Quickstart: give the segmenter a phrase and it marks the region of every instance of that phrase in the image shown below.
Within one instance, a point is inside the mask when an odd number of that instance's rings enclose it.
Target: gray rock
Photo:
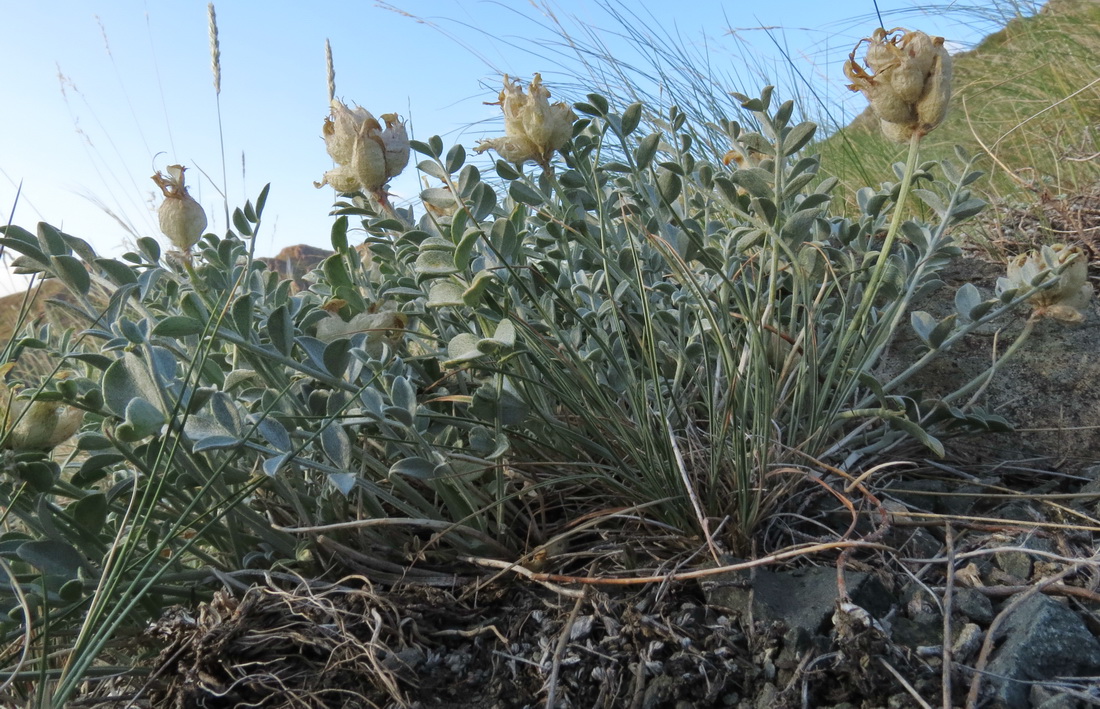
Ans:
[[[888,533],[886,541],[902,555],[907,557],[922,558],[936,557],[942,546],[941,542],[924,529],[919,527],[892,527]]]
[[[1007,574],[1022,581],[1026,581],[1030,578],[1033,564],[1033,557],[1025,551],[1003,551],[994,554],[994,560],[997,566]],[[1015,544],[1019,547],[1041,551],[1049,552],[1053,550],[1051,542],[1047,539],[1035,537],[1028,537]]]
[[[980,627],[973,623],[967,623],[959,630],[955,639],[952,645],[952,656],[955,662],[960,662],[965,663],[977,651],[981,644],[983,637],[983,633]]]
[[[900,480],[889,488],[887,494],[905,504],[910,509],[941,514],[968,515],[982,492],[982,487],[968,484],[964,485],[956,481],[948,481],[930,478]]]
[[[986,626],[992,621],[993,617],[992,601],[984,594],[971,588],[962,588],[956,590],[954,594],[954,608],[964,616],[975,623]]]
[[[1088,497],[1081,498],[1075,502],[1075,506],[1089,514],[1096,514],[1100,513],[1100,479],[1094,479],[1083,486],[1078,492],[1082,495],[1092,495]],[[1096,467],[1100,470],[1100,465]]]
[[[894,620],[891,637],[894,642],[912,648],[935,646],[940,645],[943,640],[943,629],[942,620],[926,615],[916,619],[901,617]]]
[[[937,622],[942,623],[941,619],[942,615],[937,601],[926,587],[916,583],[911,583],[904,587],[901,598],[905,611],[909,618],[919,622]]]
[[[778,688],[773,684],[769,682],[763,686],[755,701],[755,709],[772,709],[776,704],[779,694]]]
[[[704,589],[708,603],[738,612],[744,621],[780,622],[790,629],[801,629],[812,635],[827,633],[838,597],[836,570],[832,568],[815,567],[788,571],[774,571],[756,568],[755,573],[733,572],[716,576]],[[875,577],[860,571],[845,574],[845,581],[852,602],[868,611],[873,617],[881,618],[889,611],[892,601],[888,592]]]
[[[1079,701],[1065,692],[1059,692],[1037,685],[1031,687],[1030,696],[1030,700],[1031,706],[1041,709],[1077,709],[1081,706]]]
[[[1007,709],[1028,709],[1030,687],[1025,681],[1049,681],[1061,677],[1091,676],[1100,673],[1100,643],[1089,632],[1079,617],[1065,606],[1043,595],[1035,595],[1022,603],[1003,625],[1004,644],[996,651],[987,669],[991,674],[988,680],[993,690],[993,705]],[[1004,677],[1003,681],[993,676]]]
[[[1017,579],[1021,582],[1025,582],[1030,578],[1032,566],[1031,556],[1025,552],[1019,551],[1003,551],[994,553],[994,560],[998,568],[999,568],[1011,577]]]

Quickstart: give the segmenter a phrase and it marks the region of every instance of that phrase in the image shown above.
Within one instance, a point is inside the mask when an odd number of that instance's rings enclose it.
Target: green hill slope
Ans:
[[[935,159],[950,156],[956,144],[984,157],[982,166],[991,176],[979,185],[991,202],[1026,203],[1080,190],[1100,180],[1100,3],[1096,0],[1051,0],[1038,15],[1012,20],[1004,29],[987,37],[976,49],[954,56],[954,95],[948,119],[922,143],[922,159]],[[889,142],[878,132],[878,120],[868,111],[818,146],[823,156],[823,168],[849,188],[872,184],[890,174],[889,164],[904,159],[906,146]]]

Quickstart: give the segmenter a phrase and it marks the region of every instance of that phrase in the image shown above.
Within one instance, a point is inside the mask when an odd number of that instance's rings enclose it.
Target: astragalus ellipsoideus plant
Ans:
[[[665,116],[650,116],[640,103],[616,111],[598,94],[576,104],[570,142],[533,151],[500,150],[494,176],[486,179],[458,145],[445,152],[440,138],[412,142],[421,171],[441,183],[422,192],[425,213],[378,214],[362,199],[339,202],[333,242],[337,251],[317,289],[349,323],[364,313],[402,313],[407,331],[367,365],[378,372],[378,384],[353,414],[374,418],[357,435],[390,462],[387,484],[414,491],[440,515],[516,550],[553,537],[587,514],[627,517],[693,539],[708,537],[728,547],[744,547],[760,517],[823,460],[858,460],[862,450],[880,450],[909,435],[942,452],[936,431],[1004,426],[998,418],[918,399],[897,390],[913,369],[886,383],[875,380],[875,364],[915,298],[941,285],[934,274],[957,252],[946,229],[982,208],[966,187],[980,175],[960,164],[897,166],[903,183],[859,192],[863,215],[855,221],[828,216],[830,181],[819,180],[817,158],[801,153],[816,131],[811,123],[790,124],[791,102],[773,108],[769,88],[758,98],[739,97],[760,133],[719,117],[738,160],[697,154],[685,114],[674,108]],[[931,353],[1021,301],[1014,290],[984,301],[971,286],[959,301],[960,315],[942,323],[913,320]],[[919,195],[939,216],[934,224],[901,219],[896,206],[916,180]],[[518,135],[519,112],[509,112],[508,98],[525,96],[510,78],[503,96],[506,135],[481,144],[495,148]],[[349,216],[365,216],[366,249],[349,245]],[[529,90],[548,105],[548,94],[537,77]],[[644,119],[668,130],[640,131]],[[894,216],[886,242],[876,237]]]
[[[973,286],[959,289],[956,314],[938,323],[920,312],[910,316],[928,351],[890,382],[877,379],[875,365],[915,298],[940,285],[935,274],[956,251],[946,230],[982,208],[966,187],[978,178],[967,159],[917,166],[914,147],[896,182],[860,190],[858,220],[829,215],[831,181],[818,179],[818,158],[804,153],[816,126],[791,122],[792,102],[773,106],[771,89],[739,101],[758,132],[716,115],[730,142],[718,153],[699,152],[685,112],[650,114],[640,102],[619,108],[595,93],[571,107],[554,103],[536,76],[526,94],[511,80],[502,96],[506,136],[482,143],[502,156],[489,176],[437,137],[407,143],[399,120],[333,104],[323,134],[336,166],[325,179],[342,193],[331,235],[334,250],[301,292],[252,256],[268,192],[234,212],[225,235],[165,231],[184,255],[145,237],[122,259],[101,258],[85,241],[49,226],[3,228],[0,245],[19,253],[18,268],[63,281],[77,330],[26,330],[3,350],[5,363],[42,350],[72,375],[29,383],[13,410],[26,413],[39,401],[86,412],[71,451],[1,450],[0,504],[20,526],[0,539],[0,565],[12,583],[0,596],[8,641],[33,628],[80,627],[64,661],[42,663],[62,702],[74,692],[120,627],[138,625],[168,602],[190,599],[202,582],[242,583],[258,569],[334,560],[376,580],[451,584],[457,557],[491,557],[527,563],[591,527],[649,530],[674,541],[673,547],[746,550],[761,519],[797,484],[825,466],[851,466],[909,436],[940,452],[939,432],[1004,425],[995,417],[920,398],[900,388],[914,371],[962,335],[1050,286],[1043,277],[984,300]],[[423,191],[423,214],[388,205],[385,186],[405,165],[409,148],[424,156],[417,168],[440,183]],[[903,202],[911,190],[937,217],[932,223],[902,217]],[[48,657],[52,642],[44,631],[40,657]]]

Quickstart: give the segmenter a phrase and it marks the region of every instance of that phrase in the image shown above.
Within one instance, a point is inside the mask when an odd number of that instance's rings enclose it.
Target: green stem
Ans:
[[[893,244],[900,229],[904,207],[910,191],[919,153],[919,143],[921,136],[915,131],[910,141],[908,157],[897,201],[892,219],[870,279],[862,297],[859,309],[850,324],[845,340],[853,336],[856,332],[861,331],[882,283]]]

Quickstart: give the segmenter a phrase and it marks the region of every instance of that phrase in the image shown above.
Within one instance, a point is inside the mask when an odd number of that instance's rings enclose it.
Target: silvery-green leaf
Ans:
[[[472,202],[471,209],[474,220],[479,222],[483,220],[491,214],[497,203],[497,197],[495,191],[488,185],[480,182],[473,190],[471,197]]]
[[[479,337],[470,333],[461,333],[452,338],[447,347],[448,360],[444,362],[444,366],[450,367],[480,358],[484,355],[478,348]]]
[[[662,170],[658,176],[658,191],[664,201],[670,203],[676,200],[680,194],[682,189],[682,179],[674,172],[667,170]]]
[[[511,350],[515,345],[515,327],[510,320],[503,320],[498,325],[492,338],[481,338],[477,343],[477,349],[482,352],[487,353],[496,353],[502,350]]]
[[[507,387],[501,390],[488,385],[482,385],[475,393],[470,409],[473,414],[484,421],[498,421],[504,425],[517,425],[523,422],[527,415],[528,407],[521,397]]]
[[[169,316],[157,323],[152,330],[152,334],[159,336],[170,337],[183,337],[202,333],[205,329],[205,323],[195,319],[185,316]]]
[[[976,198],[972,198],[952,208],[951,213],[952,220],[956,221],[960,221],[980,213],[987,205],[986,201]]]
[[[934,348],[939,348],[950,334],[954,331],[957,314],[951,314],[937,324],[935,328],[929,333],[928,340],[929,344]]]
[[[250,423],[255,426],[256,431],[269,443],[278,450],[286,452],[291,450],[293,445],[285,426],[278,420],[269,416],[259,418],[259,414],[250,414],[248,418]]]
[[[270,477],[275,477],[282,468],[286,464],[289,454],[284,454],[269,458],[264,460],[262,468],[265,474]]]
[[[971,310],[970,315],[971,320],[979,320],[983,317],[996,306],[1000,304],[999,299],[990,299],[980,303]]]
[[[193,451],[197,453],[212,450],[221,450],[234,448],[241,444],[241,440],[233,436],[221,435],[207,436],[193,445]]]
[[[228,431],[212,417],[201,413],[188,416],[184,424],[184,434],[192,441],[198,441],[210,436],[221,435],[228,435]]]
[[[452,174],[461,168],[465,160],[466,156],[465,150],[461,144],[456,144],[449,150],[445,159],[445,168],[447,172]]]
[[[87,294],[91,284],[90,277],[84,264],[78,259],[69,255],[55,255],[50,257],[54,272],[67,286],[81,294]]]
[[[652,161],[657,152],[660,143],[661,133],[651,133],[640,140],[638,146],[635,151],[635,161],[639,168],[643,169],[647,168]]]
[[[39,222],[37,231],[39,244],[44,252],[51,255],[69,255],[71,250],[59,230],[45,222]]]
[[[408,409],[396,406],[386,406],[383,410],[383,414],[384,418],[393,420],[405,427],[412,427],[415,421],[414,415],[410,413]]]
[[[905,432],[924,445],[940,457],[944,457],[945,451],[942,443],[936,438],[923,429],[919,424],[908,419],[903,416],[893,416],[888,418],[889,423]]]
[[[643,104],[640,102],[635,102],[630,105],[623,111],[620,126],[623,135],[627,135],[633,132],[639,124],[642,113]]]
[[[349,470],[351,463],[351,445],[349,437],[342,427],[336,422],[330,422],[321,432],[320,436],[322,448],[334,466],[343,470]]]
[[[427,275],[447,275],[455,273],[460,269],[456,267],[452,252],[440,250],[428,250],[420,253],[415,261],[414,268],[418,274]]]
[[[346,496],[350,494],[356,485],[358,477],[355,473],[329,473],[327,478],[342,494]]]
[[[923,283],[915,292],[912,301],[918,301],[934,292],[945,285],[943,281],[938,279],[932,279]]]
[[[444,167],[435,161],[431,160],[425,160],[418,163],[417,168],[421,171],[442,181],[446,181],[449,177]]]
[[[803,122],[790,129],[782,141],[782,150],[785,156],[789,156],[794,154],[807,144],[813,137],[817,128],[816,124],[809,122]]]
[[[479,271],[470,286],[463,292],[462,297],[464,304],[471,307],[476,307],[480,302],[482,294],[486,291],[487,287],[496,276],[492,271]]]
[[[771,183],[772,175],[764,170],[755,168],[737,170],[729,176],[730,180],[741,187],[753,197],[771,199],[775,193]]]
[[[390,394],[391,401],[394,406],[402,408],[409,412],[410,414],[415,415],[417,410],[417,403],[414,389],[407,379],[403,376],[399,376],[394,378]]]
[[[410,477],[421,480],[428,480],[433,479],[437,464],[420,457],[411,457],[399,461],[393,464],[389,471],[389,475],[398,475]]]
[[[937,323],[934,317],[924,311],[914,311],[911,315],[911,324],[914,330],[920,339],[930,346],[929,338]]]
[[[294,340],[294,323],[286,306],[278,306],[268,317],[266,331],[271,343],[280,354],[290,355]]]
[[[448,279],[439,279],[431,283],[429,290],[426,306],[432,308],[450,306],[464,306],[464,293],[466,289],[466,284]]]
[[[982,301],[981,295],[977,288],[971,283],[966,283],[957,290],[955,297],[955,304],[957,313],[965,320],[969,320],[973,319],[972,312]]]
[[[119,438],[128,442],[134,442],[149,436],[158,434],[167,419],[163,413],[152,404],[141,398],[134,398],[127,406],[124,423],[119,425],[115,432]]]
[[[947,180],[952,183],[960,183],[962,175],[954,162],[949,159],[945,159],[940,162],[940,166]]]
[[[223,392],[216,392],[211,396],[210,405],[211,412],[214,418],[227,434],[238,438],[242,437],[242,417],[233,399]]]
[[[224,387],[226,391],[232,390],[237,385],[254,378],[258,376],[254,370],[248,369],[238,369],[230,372],[225,378]]]
[[[339,378],[344,376],[351,358],[350,348],[348,339],[340,338],[328,344],[324,349],[322,356],[323,365],[324,369],[334,376]]]
[[[160,403],[160,391],[143,359],[132,352],[124,352],[122,357],[109,366],[103,376],[102,393],[105,402],[112,412],[121,417],[125,417],[127,407],[134,398],[142,398],[147,401]]]
[[[524,183],[519,181],[514,181],[509,186],[508,193],[517,202],[535,206],[541,205],[546,200],[541,194]]]
[[[942,201],[938,195],[930,190],[918,188],[910,191],[928,206],[941,218],[945,213],[946,209]]]
[[[427,188],[421,192],[421,198],[423,202],[439,209],[446,210],[451,209],[457,206],[456,200],[453,194],[449,189],[443,188]]]
[[[25,562],[47,574],[61,577],[67,579],[76,578],[81,569],[87,566],[88,562],[76,548],[67,542],[56,539],[25,541],[16,549],[16,555]]]
[[[373,388],[365,388],[360,394],[360,400],[364,407],[365,413],[379,419],[383,418],[384,401],[381,393],[377,390]]]
[[[138,281],[131,268],[115,260],[103,258],[98,258],[93,261],[107,276],[113,282],[118,285],[134,284]]]
[[[95,492],[73,503],[66,508],[67,512],[82,530],[96,536],[106,522],[108,511],[108,507],[106,495],[100,492]]]
[[[453,252],[456,244],[449,239],[439,236],[430,236],[421,241],[418,245],[419,251],[423,252],[435,250],[440,251]]]

